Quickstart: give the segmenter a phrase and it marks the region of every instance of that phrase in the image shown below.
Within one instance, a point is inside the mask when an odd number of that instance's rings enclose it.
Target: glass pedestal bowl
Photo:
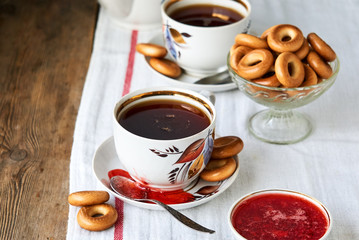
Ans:
[[[298,142],[308,137],[312,130],[312,125],[307,117],[293,109],[303,106],[315,100],[333,85],[339,71],[340,64],[338,58],[330,63],[334,74],[328,79],[324,79],[319,83],[315,85],[305,87],[291,88],[269,87],[254,83],[241,77],[228,65],[229,72],[233,80],[241,91],[248,97],[259,104],[269,107],[269,109],[259,112],[252,116],[249,121],[249,130],[254,136],[263,141],[278,144],[289,144]]]

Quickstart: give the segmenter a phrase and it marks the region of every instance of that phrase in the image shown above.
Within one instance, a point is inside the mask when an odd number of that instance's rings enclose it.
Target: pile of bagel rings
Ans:
[[[164,59],[167,54],[167,49],[164,47],[156,44],[148,43],[138,43],[136,46],[136,51],[140,53],[149,58],[148,62],[151,67],[158,72],[162,74],[172,78],[176,78],[180,76],[182,72],[181,68],[174,62],[168,59]]]
[[[333,72],[329,62],[336,60],[336,54],[328,44],[315,33],[310,33],[305,37],[300,29],[294,25],[286,24],[280,24],[271,27],[264,31],[260,37],[258,37],[248,34],[237,34],[235,38],[235,42],[230,51],[229,63],[232,69],[240,76],[249,81],[269,87],[279,87],[288,88],[303,87],[318,84],[324,79],[328,79],[332,76]]]
[[[242,151],[244,145],[242,140],[238,137],[234,136],[227,136],[223,137],[217,138],[214,141],[213,152],[212,150],[211,158],[204,170],[200,174],[200,178],[206,181],[214,182],[221,181],[230,177],[235,171],[237,167],[237,163],[234,157]]]
[[[68,202],[72,205],[81,207],[77,215],[77,220],[79,225],[83,228],[90,231],[100,231],[105,230],[109,228],[114,225],[117,220],[118,216],[116,209],[112,205],[104,203],[109,200],[109,193],[105,191],[82,191],[71,193],[68,197]]]

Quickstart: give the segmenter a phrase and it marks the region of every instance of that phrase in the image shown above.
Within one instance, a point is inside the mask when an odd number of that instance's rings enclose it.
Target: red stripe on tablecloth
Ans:
[[[127,69],[125,79],[124,86],[123,90],[122,95],[126,95],[130,90],[132,77],[133,73],[133,69],[135,57],[137,40],[138,35],[138,31],[137,30],[133,30],[132,32],[131,39],[131,46],[128,61]]]
[[[122,96],[127,94],[130,90],[133,72],[133,68],[135,59],[136,46],[137,42],[138,32],[137,30],[133,30],[131,36],[131,44],[130,51],[128,59],[128,63],[125,78],[124,85],[122,93]],[[123,240],[124,220],[124,205],[123,201],[117,198],[115,200],[115,205],[118,215],[118,219],[115,224],[114,239],[115,240]]]
[[[115,207],[117,211],[118,214],[118,218],[115,224],[114,239],[115,240],[123,240],[123,225],[124,215],[123,208],[124,202],[121,200],[117,198],[115,198]]]

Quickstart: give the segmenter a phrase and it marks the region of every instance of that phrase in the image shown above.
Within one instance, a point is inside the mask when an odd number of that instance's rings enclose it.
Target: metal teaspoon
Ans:
[[[118,179],[122,177],[116,176],[115,176],[110,179],[110,185],[113,190],[114,191],[118,194],[126,198],[137,201],[142,202],[147,202],[149,201],[159,205],[169,212],[169,213],[182,223],[187,226],[195,230],[209,233],[213,233],[216,231],[207,228],[195,222],[176,210],[169,206],[157,200],[151,199],[135,199],[128,197],[121,193],[121,191],[117,186],[116,180],[117,181],[124,181],[122,180]]]
[[[231,83],[232,81],[230,76],[229,75],[229,74],[227,70],[213,75],[202,78],[194,82],[194,84],[222,84]]]

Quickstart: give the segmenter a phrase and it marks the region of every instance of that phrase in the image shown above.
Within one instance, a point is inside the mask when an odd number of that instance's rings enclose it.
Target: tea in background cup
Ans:
[[[222,71],[226,70],[226,57],[232,45],[236,35],[239,33],[247,33],[250,26],[250,19],[251,7],[248,1],[234,1],[212,0],[182,0],[180,1],[166,0],[162,5],[161,9],[163,29],[163,35],[166,47],[171,56],[188,74],[196,76],[204,76],[213,74]]]
[[[125,168],[135,180],[149,187],[164,190],[176,190],[188,186],[199,174],[205,167],[209,160],[213,149],[213,139],[216,115],[214,106],[207,98],[195,92],[178,88],[160,87],[154,87],[135,91],[125,96],[115,105],[113,123],[115,147],[118,156]]]
[[[153,29],[157,28],[160,29],[161,25],[161,16],[160,9],[162,0],[99,0],[99,2],[109,14],[116,23],[125,28],[142,30],[149,29]]]

